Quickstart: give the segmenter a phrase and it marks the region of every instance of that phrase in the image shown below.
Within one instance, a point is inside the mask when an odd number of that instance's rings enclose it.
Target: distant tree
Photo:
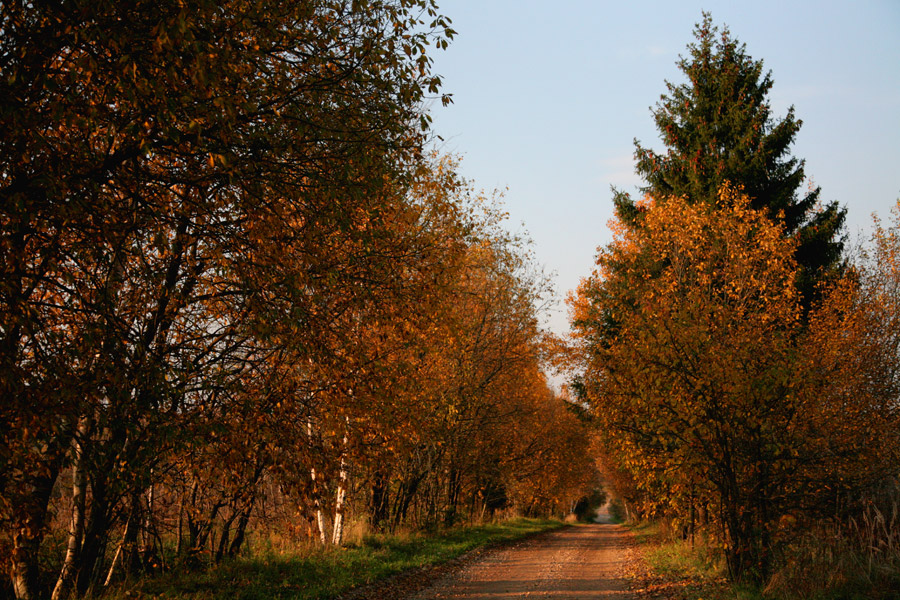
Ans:
[[[820,187],[801,190],[804,179],[804,161],[790,155],[790,147],[802,124],[790,107],[784,119],[773,118],[767,96],[773,84],[771,72],[763,72],[763,61],[753,60],[725,26],[720,33],[707,12],[702,21],[695,29],[696,43],[688,45],[689,57],[682,57],[678,65],[689,81],[678,85],[667,82],[668,94],[663,95],[652,114],[667,151],[659,154],[635,141],[638,172],[648,184],[643,190],[654,197],[685,196],[692,202],[716,203],[718,190],[725,180],[742,187],[756,209],[763,209],[784,228],[785,234],[798,240],[795,256],[801,268],[797,284],[807,308],[816,296],[816,284],[839,271],[843,245],[842,231],[847,211],[834,202],[819,208]],[[619,192],[615,198],[617,212],[625,221],[634,222],[638,212],[635,202],[626,194]]]

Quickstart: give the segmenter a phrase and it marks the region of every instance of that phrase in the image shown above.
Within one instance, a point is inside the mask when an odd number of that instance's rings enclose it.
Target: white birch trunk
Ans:
[[[319,496],[316,470],[313,466],[310,470],[313,489],[312,492],[318,530],[321,543],[326,545],[327,541],[325,526],[324,517]],[[311,441],[313,438],[313,430],[312,419],[308,417],[307,424],[307,435]]]
[[[346,461],[349,430],[349,417],[345,417],[346,427],[342,441],[342,450],[337,491],[336,494],[334,524],[332,540],[333,545],[338,546],[342,545],[344,526],[344,513],[348,476],[349,478],[347,459]]]
[[[73,468],[73,506],[68,535],[67,550],[61,570],[51,596],[51,600],[60,600],[67,597],[74,579],[76,563],[80,552],[83,537],[85,521],[86,487],[86,475],[84,446],[90,425],[90,419],[87,415],[80,417],[75,438]]]
[[[317,475],[315,468],[311,468],[311,476],[313,484],[313,498],[316,515],[316,519],[320,540],[322,544],[327,544],[326,530],[326,526],[324,518],[324,512],[322,509],[318,492]]]
[[[108,587],[113,579],[115,571],[121,558],[125,541],[124,535],[123,538],[118,545],[106,577],[103,584],[104,587]]]
[[[153,543],[151,534],[151,530],[153,525],[154,495],[154,487],[152,480],[155,471],[152,468],[150,472],[151,481],[148,492],[147,499],[147,511],[141,532],[141,545],[140,550],[142,554],[146,554],[149,550]]]
[[[336,494],[334,524],[332,542],[335,546],[340,546],[342,542],[344,521],[344,504],[346,496],[346,485],[348,476],[346,460],[344,456],[342,456],[340,465],[339,480]],[[345,446],[347,439],[345,435],[344,440]]]
[[[27,565],[20,562],[14,562],[13,567],[12,578],[14,594],[17,600],[32,600],[36,597],[32,594],[27,574]]]

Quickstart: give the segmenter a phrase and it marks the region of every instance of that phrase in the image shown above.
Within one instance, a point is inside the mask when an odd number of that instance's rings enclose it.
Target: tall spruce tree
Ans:
[[[642,191],[656,197],[667,195],[686,196],[689,202],[716,202],[721,184],[726,180],[743,187],[754,208],[766,210],[772,219],[782,224],[786,233],[797,240],[796,258],[800,267],[798,286],[807,307],[815,300],[817,284],[840,271],[846,210],[834,202],[818,207],[820,188],[801,190],[804,180],[804,161],[790,155],[790,146],[802,124],[790,107],[784,119],[773,118],[767,96],[773,84],[771,72],[763,72],[763,61],[754,59],[746,53],[745,46],[732,37],[727,27],[719,31],[708,12],[694,30],[696,42],[688,45],[689,57],[682,57],[678,65],[687,78],[686,83],[676,85],[667,81],[668,94],[663,95],[652,114],[667,150],[665,154],[659,154],[635,141],[638,172],[648,184]],[[614,200],[619,217],[626,222],[634,222],[640,211],[628,194],[616,192]]]

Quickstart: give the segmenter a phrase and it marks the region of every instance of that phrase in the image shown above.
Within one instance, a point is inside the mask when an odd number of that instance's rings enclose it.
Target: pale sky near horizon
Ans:
[[[450,17],[458,34],[447,50],[434,53],[434,72],[444,77],[443,91],[454,94],[450,107],[432,106],[433,131],[446,140],[438,148],[462,157],[461,172],[478,189],[505,190],[504,207],[510,214],[510,229],[528,231],[536,259],[554,278],[559,303],[544,323],[557,334],[567,331],[566,293],[591,272],[597,247],[611,241],[606,223],[612,215],[610,185],[634,193],[642,182],[633,172],[633,138],[658,151],[663,150],[649,110],[665,91],[665,79],[677,84],[683,80],[675,62],[693,39],[693,28],[707,9],[718,26],[726,25],[754,59],[762,59],[775,80],[770,96],[774,116],[781,118],[792,104],[802,123],[791,154],[806,161],[806,176],[822,188],[823,201],[836,200],[848,208],[848,235],[851,242],[871,231],[871,214],[876,211],[885,221],[900,195],[900,0],[822,1],[759,0],[752,2],[533,0],[438,0],[440,12]]]

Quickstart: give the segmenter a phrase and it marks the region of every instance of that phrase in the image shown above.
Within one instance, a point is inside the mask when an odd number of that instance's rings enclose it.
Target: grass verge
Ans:
[[[640,575],[640,591],[636,596],[685,600],[761,600],[765,597],[757,590],[729,584],[724,575],[724,566],[716,553],[698,541],[694,546],[687,540],[673,540],[655,523],[627,524],[638,542],[641,556],[648,570]]]
[[[237,599],[242,600],[308,600],[333,598],[355,587],[368,584],[410,569],[440,564],[479,547],[523,538],[532,534],[562,526],[560,520],[516,519],[506,522],[458,528],[431,535],[412,535],[405,537],[375,536],[367,538],[358,546],[335,549],[318,549],[238,559],[201,571],[174,572],[124,585],[104,596],[104,600],[119,600],[139,598],[165,598],[179,600]]]
[[[665,598],[675,600],[885,600],[900,599],[900,558],[900,542],[895,553],[888,542],[892,539],[887,529],[874,540],[860,534],[859,540],[836,530],[815,530],[797,534],[790,544],[785,544],[777,570],[763,589],[737,585],[727,582],[721,555],[699,541],[693,548],[688,540],[673,539],[662,531],[658,524],[627,525],[635,535],[646,570],[638,576],[639,597]]]

